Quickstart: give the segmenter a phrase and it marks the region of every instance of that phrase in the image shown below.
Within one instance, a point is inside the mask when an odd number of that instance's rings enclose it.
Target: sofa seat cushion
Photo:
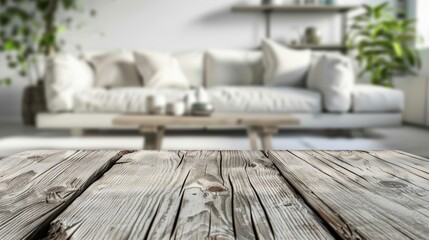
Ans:
[[[234,87],[217,87],[208,89],[208,92],[215,107],[216,111],[229,112],[245,112],[268,113],[314,113],[321,112],[322,106],[321,96],[320,93],[303,89],[287,87],[272,87],[250,86]]]
[[[352,98],[353,98],[352,111],[357,113],[372,112],[402,112],[404,105],[404,95],[402,91],[388,88],[384,87],[363,84],[361,85],[356,85],[353,87]]]
[[[116,88],[111,90],[101,89],[95,89],[84,91],[75,95],[74,100],[75,106],[74,111],[77,112],[108,113],[147,113],[146,100],[148,96],[159,95],[165,96],[168,102],[173,102],[182,100],[189,91],[174,89],[162,89],[134,88]]]

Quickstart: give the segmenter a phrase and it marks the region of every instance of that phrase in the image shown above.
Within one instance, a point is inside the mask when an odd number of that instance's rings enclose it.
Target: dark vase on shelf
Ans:
[[[321,35],[320,30],[314,27],[309,27],[305,30],[304,37],[304,43],[307,44],[316,45],[320,45],[321,41]]]
[[[262,4],[267,5],[278,5],[283,4],[283,0],[262,0]]]
[[[336,5],[336,0],[324,0],[324,4],[327,5]]]

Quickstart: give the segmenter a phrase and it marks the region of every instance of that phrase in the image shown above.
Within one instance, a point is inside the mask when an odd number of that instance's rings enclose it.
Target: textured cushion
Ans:
[[[209,50],[206,55],[206,78],[208,87],[219,86],[234,86],[257,85],[261,85],[262,81],[263,73],[262,55],[260,52],[239,50]]]
[[[242,87],[217,87],[209,89],[208,90],[211,100],[217,111],[234,112],[248,112],[271,113],[316,113],[321,112],[321,98],[320,93],[302,89],[285,87],[272,87],[250,86],[244,86]]]
[[[340,56],[325,55],[320,58],[316,64],[311,67],[307,81],[307,88],[321,92],[323,97],[323,103],[324,109],[330,112],[348,112],[351,107],[351,93],[355,80],[355,76],[351,62],[349,58]]]
[[[404,102],[404,95],[402,91],[378,86],[369,85],[360,85],[354,85],[352,95],[353,101],[352,108],[353,112],[360,112],[358,113],[367,112],[400,112],[403,110]]]
[[[94,79],[94,74],[92,69],[88,63],[71,55],[65,54],[59,54],[47,60],[45,76],[45,85],[47,105],[49,112],[69,111],[74,108],[73,101],[73,96],[83,90],[92,88]]]
[[[134,88],[116,88],[111,90],[101,89],[95,89],[84,91],[76,95],[75,96],[75,112],[84,112],[107,113],[147,113],[146,102],[147,97],[155,95],[160,96],[164,96],[168,102],[174,102],[183,99],[185,95],[190,92],[176,89],[162,89]]]
[[[263,63],[265,68],[264,85],[279,86],[304,86],[305,81],[311,62],[311,50],[298,50],[290,49],[271,40],[264,40],[262,45],[263,53]]]
[[[134,58],[131,52],[120,50],[116,50],[118,51],[114,51],[100,54],[89,57],[89,60],[93,66],[95,70],[95,87],[108,88],[120,87],[135,86],[142,86],[142,80],[137,71],[135,64]]]
[[[189,81],[186,76],[183,72],[176,58],[175,58],[170,54],[165,53],[153,52],[145,51],[147,52],[138,52],[134,53],[137,67],[144,80],[144,85],[149,88],[165,88],[188,89],[190,86]]]
[[[323,56],[335,57],[338,56],[344,56],[341,52],[329,51],[314,51],[314,49],[311,53],[311,62],[310,66],[309,71],[313,68],[315,67],[315,66]]]
[[[205,55],[203,51],[189,51],[187,52],[174,53],[174,56],[177,60],[183,72],[188,79],[189,83],[191,87],[199,87],[204,86],[204,55]]]

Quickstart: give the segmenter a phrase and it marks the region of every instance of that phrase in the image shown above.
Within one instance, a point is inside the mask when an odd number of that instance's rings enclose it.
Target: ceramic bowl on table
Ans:
[[[192,106],[192,115],[197,116],[209,116],[214,112],[214,108],[213,104],[209,103],[194,103]]]

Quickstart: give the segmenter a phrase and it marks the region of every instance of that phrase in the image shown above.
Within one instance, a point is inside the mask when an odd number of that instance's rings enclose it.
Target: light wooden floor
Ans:
[[[351,137],[347,134],[335,133],[323,131],[283,131],[273,139],[274,149],[304,150],[401,150],[422,156],[429,157],[429,130],[410,126],[404,126],[399,128],[373,129],[365,131],[363,135],[358,137]],[[41,131],[33,128],[23,127],[20,123],[12,122],[0,122],[0,158],[5,156],[26,150],[45,149],[140,149],[144,141],[136,131],[116,132],[91,132],[83,137],[75,138],[70,136],[68,131]],[[244,150],[250,149],[248,140],[244,131],[227,131],[215,133],[211,132],[185,132],[167,132],[163,147],[166,150],[191,149],[214,149],[225,150],[229,149]]]

